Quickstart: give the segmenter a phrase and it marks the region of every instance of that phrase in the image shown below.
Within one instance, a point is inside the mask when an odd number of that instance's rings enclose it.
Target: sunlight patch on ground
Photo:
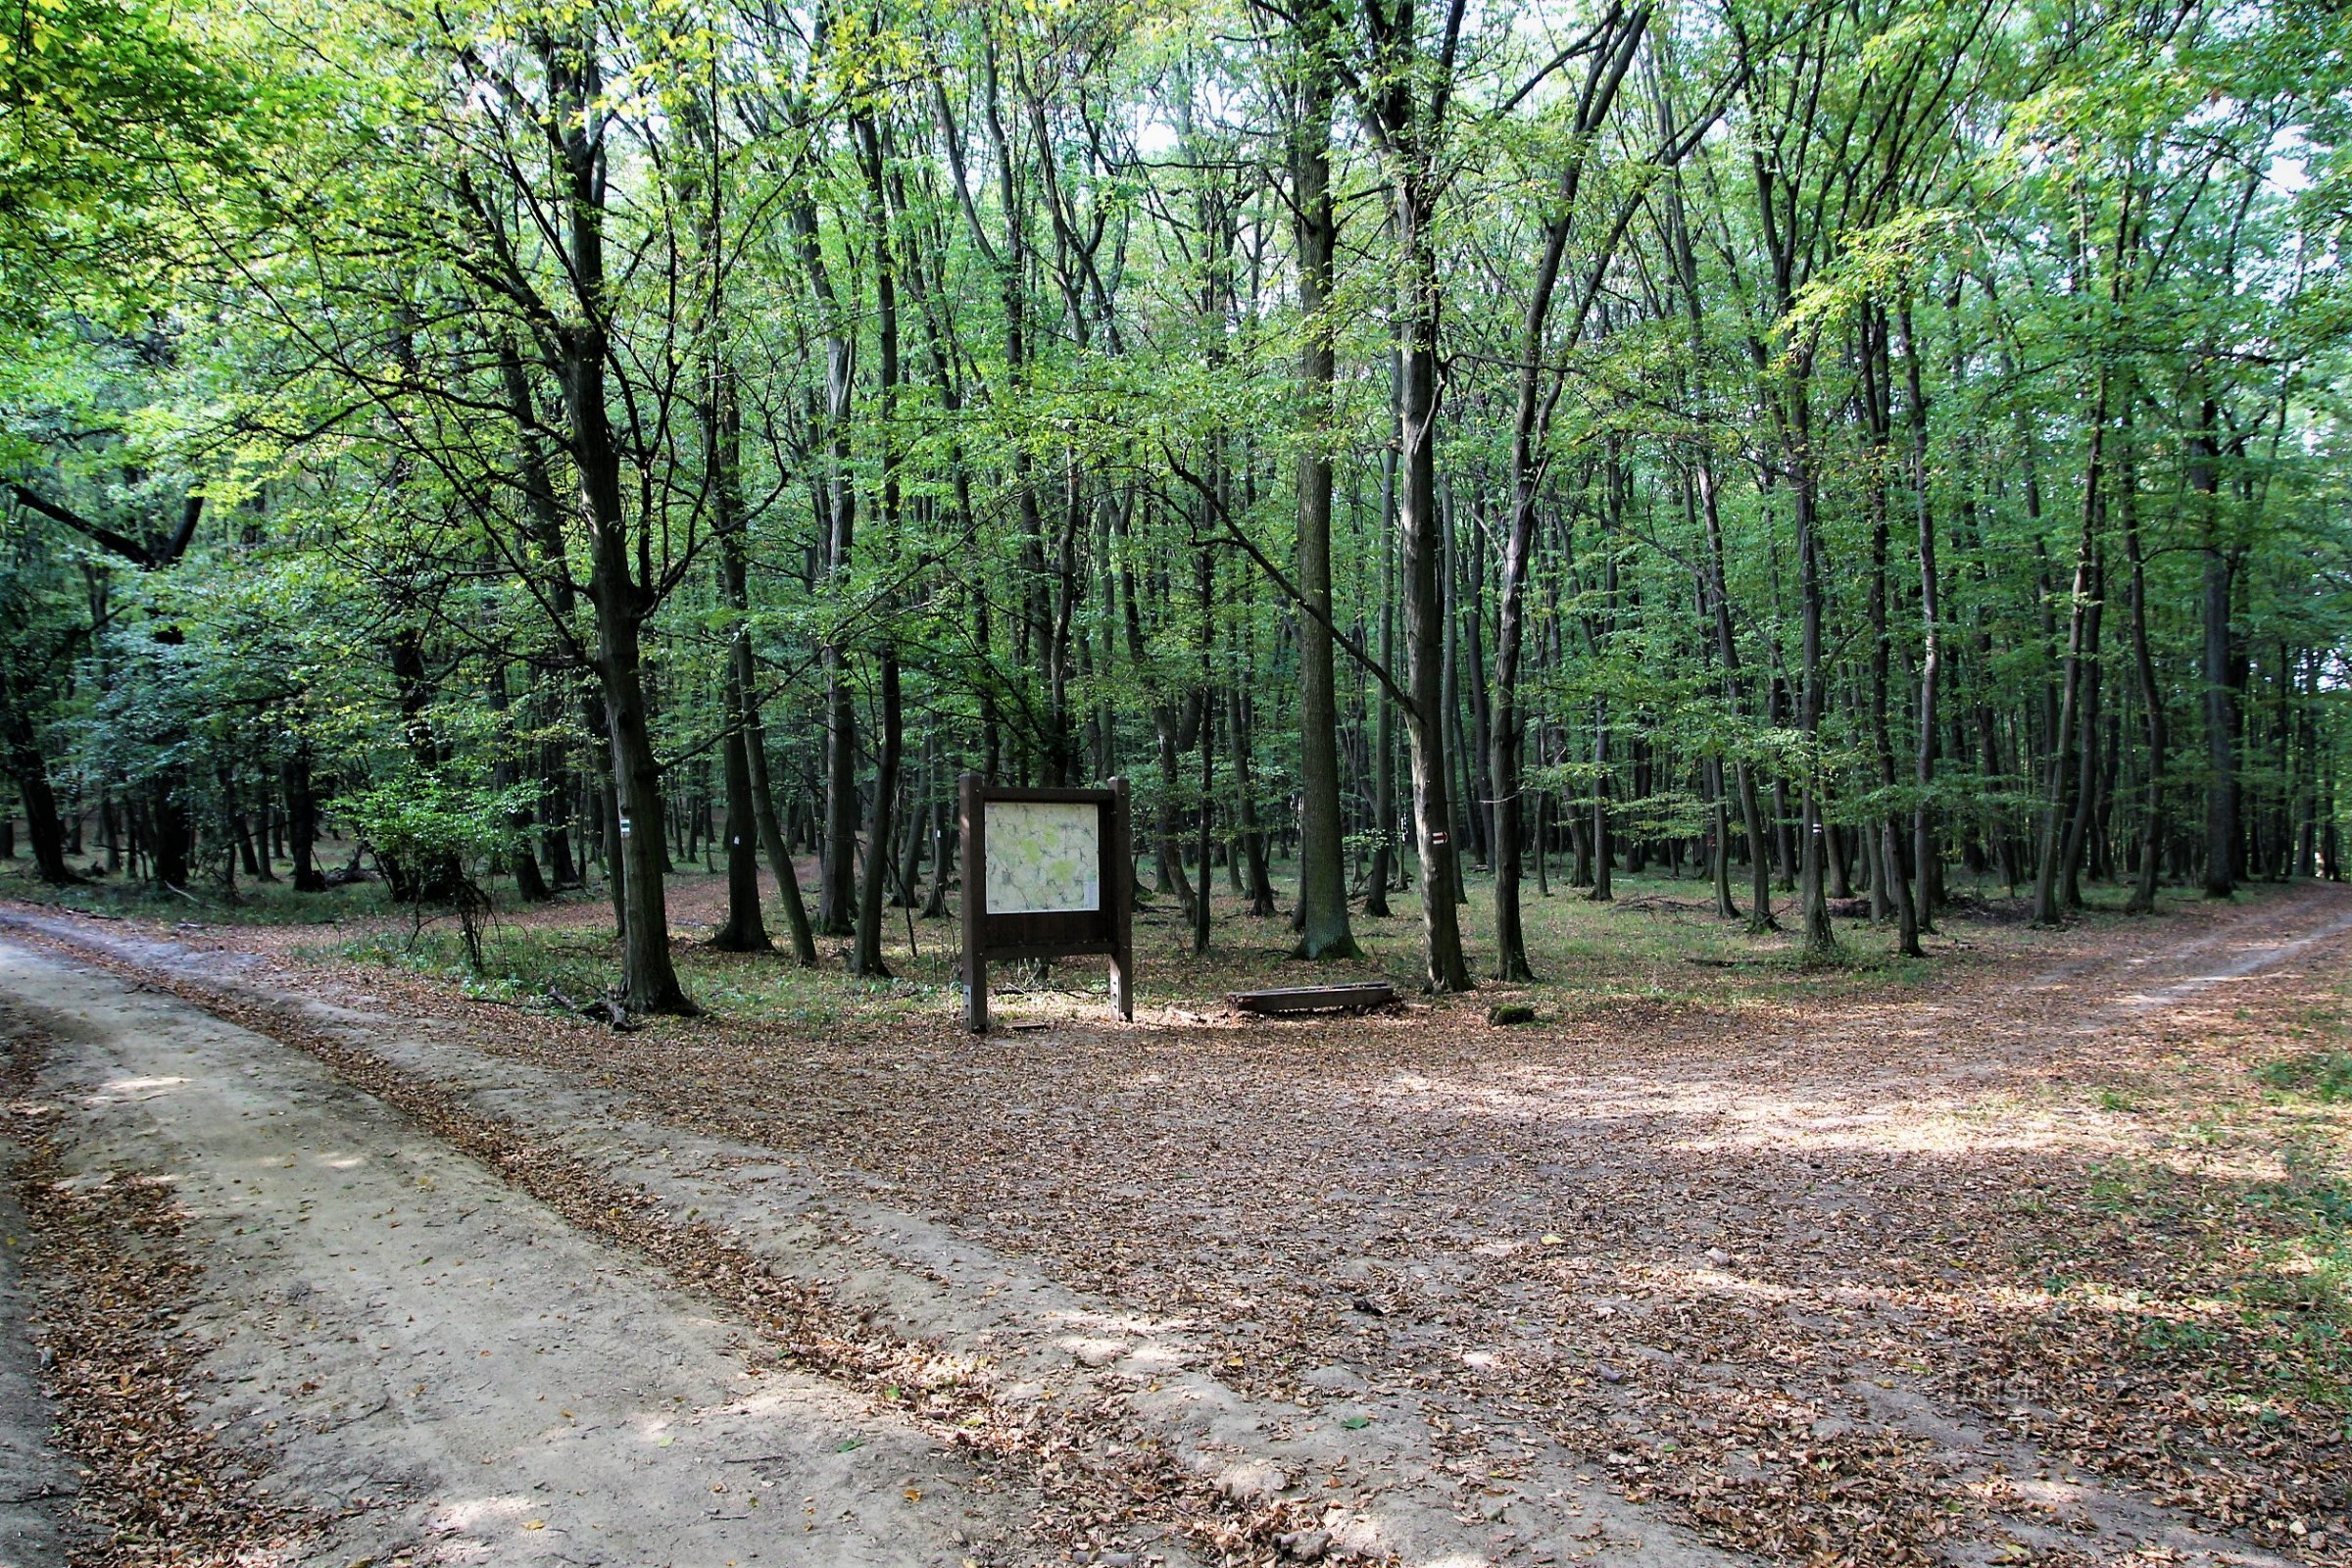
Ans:
[[[483,1496],[453,1501],[437,1509],[427,1529],[435,1535],[476,1531],[486,1524],[518,1523],[527,1516],[532,1505],[530,1498],[510,1494]]]
[[[131,1094],[145,1091],[166,1089],[185,1085],[188,1080],[183,1077],[143,1077],[111,1079],[100,1086],[100,1093],[112,1095]]]

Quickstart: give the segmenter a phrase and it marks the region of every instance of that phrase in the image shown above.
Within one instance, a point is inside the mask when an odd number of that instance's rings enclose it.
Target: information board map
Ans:
[[[1101,908],[1102,808],[1092,803],[990,802],[984,805],[986,855],[985,899],[990,914],[1037,913],[1093,910]]]

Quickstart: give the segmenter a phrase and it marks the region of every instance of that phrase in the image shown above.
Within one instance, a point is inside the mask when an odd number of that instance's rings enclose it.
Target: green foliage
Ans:
[[[2341,1050],[2296,1055],[2262,1064],[2255,1072],[2264,1083],[2276,1089],[2292,1092],[2327,1103],[2352,1099],[2352,1054]]]
[[[530,805],[536,787],[519,785],[496,788],[446,769],[409,768],[395,776],[353,793],[344,805],[357,833],[380,853],[407,864],[419,865],[445,858],[477,867],[512,853],[517,838],[511,819]]]
[[[1392,204],[1399,153],[1373,136],[1362,92],[1390,77],[1430,91],[1436,57],[1381,56],[1344,16],[1329,145],[1341,238],[1329,304],[1303,312],[1291,187],[1303,57],[1230,7],[890,8],[797,21],[662,0],[478,0],[422,13],[357,0],[157,8],[132,0],[21,0],[0,49],[0,478],[47,505],[11,504],[0,558],[0,668],[17,770],[54,781],[72,809],[185,810],[202,858],[226,866],[230,812],[282,797],[294,769],[388,852],[493,864],[549,829],[588,860],[611,746],[599,635],[627,618],[673,819],[722,792],[723,672],[748,650],[775,803],[790,816],[829,791],[828,716],[847,704],[859,792],[870,787],[883,652],[905,680],[909,808],[936,804],[967,765],[1028,780],[1131,775],[1145,839],[1282,837],[1298,814],[1302,614],[1270,571],[1297,571],[1302,466],[1333,464],[1332,616],[1347,644],[1404,672],[1391,365],[1400,302]],[[1485,838],[1505,532],[1524,483],[1533,511],[1522,597],[1523,796],[1663,853],[1712,833],[1717,778],[1744,773],[1775,813],[1812,795],[1852,845],[1919,812],[1951,861],[2030,870],[2050,790],[2072,791],[2082,732],[2097,748],[2094,865],[2121,871],[2152,814],[2174,876],[2207,799],[2244,801],[2241,854],[2300,870],[2338,824],[2352,558],[2343,503],[2347,294],[2330,257],[2352,183],[2344,20],[2309,5],[1993,9],[1899,0],[1830,10],[1711,3],[1653,17],[1621,99],[1584,124],[1578,60],[1553,73],[1520,16],[1470,15],[1430,220],[1446,383],[1436,432],[1451,708],[1436,737],[1469,842]],[[1373,799],[1383,687],[1348,653],[1338,673],[1346,846],[1411,845],[1398,802]],[[628,589],[602,595],[581,428],[591,403],[612,444]],[[1520,363],[1548,225],[1565,216],[1560,276],[1537,337],[1539,427],[1514,451]],[[2225,574],[2232,705],[2215,741],[2199,592],[2212,561]],[[2053,733],[2070,626],[2091,605],[2092,731]],[[549,154],[551,125],[596,142],[595,211]],[[1817,591],[1820,716],[1805,717],[1807,597]],[[1940,662],[1936,723],[1923,735],[1919,682],[1933,630]],[[721,515],[746,566],[740,600],[714,567]],[[1936,551],[1937,623],[1922,608],[1921,527]],[[1337,360],[1328,402],[1301,365],[1325,341]],[[589,288],[570,247],[592,230],[607,265]],[[2086,516],[2092,598],[2071,592]],[[564,356],[595,339],[594,387]],[[201,499],[183,556],[158,559]]]

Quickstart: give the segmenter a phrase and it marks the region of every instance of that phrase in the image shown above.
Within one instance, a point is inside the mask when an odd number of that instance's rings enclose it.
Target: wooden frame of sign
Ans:
[[[991,787],[977,773],[965,772],[959,784],[959,827],[961,842],[961,961],[967,1027],[978,1033],[989,1027],[988,965],[991,960],[1040,959],[1099,954],[1108,956],[1113,1009],[1123,1021],[1133,1018],[1132,868],[1129,789],[1125,778],[1113,778],[1105,789]],[[1055,859],[1028,881],[1013,874],[1033,869],[999,861],[998,898],[1011,907],[991,908],[990,806],[1011,807],[1020,815],[1023,838],[1058,834],[1083,846],[1092,826],[1093,855]],[[1009,838],[1013,812],[999,812]]]

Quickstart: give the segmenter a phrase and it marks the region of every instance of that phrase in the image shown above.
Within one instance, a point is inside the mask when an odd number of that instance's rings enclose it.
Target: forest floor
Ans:
[[[1242,1021],[1219,999],[1234,984],[1298,982],[1282,927],[1220,906],[1217,950],[1196,963],[1171,915],[1145,920],[1137,1023],[1105,1019],[1099,973],[1074,963],[999,1005],[1014,1027],[976,1041],[956,1028],[946,922],[922,922],[887,987],[698,947],[717,887],[679,881],[680,965],[711,1015],[619,1034],[536,1003],[547,988],[591,996],[612,956],[594,902],[516,914],[494,935],[487,979],[452,966],[454,943],[353,896],[298,925],[280,895],[173,919],[0,906],[0,1025],[19,1235],[0,1253],[0,1341],[20,1257],[39,1362],[0,1342],[0,1456],[54,1422],[72,1467],[0,1511],[0,1563],[15,1510],[95,1562],[1227,1563],[1387,1555],[1407,1563],[2352,1563],[2352,890],[2308,884],[2032,933],[2004,899],[1970,900],[1913,963],[1873,958],[1886,934],[1841,920],[1852,959],[1817,968],[1710,915],[1702,883],[1628,879],[1615,906],[1532,899],[1531,949],[1547,981],[1334,1021]],[[1330,976],[1413,972],[1410,902]],[[1530,1026],[1486,1021],[1505,997],[1537,1007]]]

